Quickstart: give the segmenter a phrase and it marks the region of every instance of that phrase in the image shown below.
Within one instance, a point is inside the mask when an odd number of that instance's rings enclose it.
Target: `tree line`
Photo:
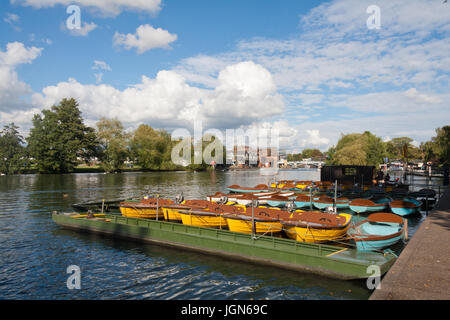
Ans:
[[[96,166],[101,170],[108,172],[124,170],[127,161],[141,170],[206,170],[210,165],[204,162],[185,166],[174,164],[171,160],[172,149],[178,141],[173,141],[170,133],[162,129],[155,129],[145,124],[141,124],[138,128],[131,132],[127,132],[120,120],[103,118],[98,121],[95,128],[85,125],[76,100],[72,98],[61,100],[59,104],[34,115],[30,134],[25,138],[19,134],[18,127],[13,123],[6,125],[0,133],[0,172],[10,174],[26,172],[53,173],[67,173],[74,172],[79,165]]]
[[[413,139],[406,137],[400,137],[385,141],[368,131],[361,133],[355,133],[342,135],[336,145],[329,148],[326,154],[327,157],[326,164],[337,165],[372,165],[377,166],[383,163],[386,157],[390,161],[396,160],[432,162],[435,166],[450,166],[450,126],[445,126],[436,130],[436,136],[429,141],[421,143],[418,147],[412,144]]]

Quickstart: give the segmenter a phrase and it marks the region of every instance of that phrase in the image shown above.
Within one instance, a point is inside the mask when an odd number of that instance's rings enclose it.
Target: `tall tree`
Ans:
[[[336,146],[337,147],[330,148],[327,154],[328,158],[327,163],[337,165],[372,165],[376,166],[381,163],[385,154],[385,146],[380,138],[367,131],[361,134],[356,133],[344,135],[342,135]]]
[[[98,150],[98,142],[95,136],[95,130],[85,125],[81,116],[81,112],[75,99],[71,98],[69,99],[64,99],[57,105],[52,106],[50,110],[43,110],[42,114],[36,114],[33,119],[33,126],[27,139],[29,152],[36,162],[38,169],[40,173],[64,173],[71,172],[78,163],[96,154]]]
[[[440,164],[441,164],[445,166],[449,166],[450,164],[450,126],[448,125],[446,126],[441,127],[443,128],[437,128],[436,131],[436,137],[433,137],[432,140],[435,146],[435,152],[438,157]]]
[[[113,119],[101,118],[99,122],[97,122],[97,135],[101,148],[101,153],[100,157],[104,170],[109,172],[113,171],[120,170],[128,156],[129,155],[128,144],[129,135],[126,133],[122,124],[118,119]]]
[[[144,169],[158,170],[162,169],[166,170],[171,168],[175,169],[176,166],[171,162],[171,155],[172,143],[170,134],[164,130],[155,130],[147,125],[141,124],[134,132],[130,142],[130,149],[132,157],[135,159],[136,163]]]
[[[8,124],[10,125],[5,125],[3,130],[0,133],[0,172],[11,174],[19,172],[24,166],[28,159],[28,157],[26,157],[23,138],[18,131],[18,127],[13,123]]]

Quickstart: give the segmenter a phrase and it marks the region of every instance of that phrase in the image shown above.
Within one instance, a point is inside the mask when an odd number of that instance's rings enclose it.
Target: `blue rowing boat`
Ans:
[[[322,196],[317,199],[313,199],[313,205],[317,208],[322,210],[327,208],[328,207],[333,207],[334,203],[334,199],[330,197],[326,196]],[[351,201],[347,198],[337,198],[336,201],[336,208],[341,209],[345,209],[349,207],[349,201]]]
[[[406,222],[403,218],[391,213],[374,213],[369,215],[367,219],[361,221],[350,228],[347,233],[350,238],[356,243],[357,250],[364,251],[376,251],[391,246],[404,238],[406,239],[407,229]]]
[[[396,214],[401,216],[405,216],[414,213],[418,211],[422,204],[422,202],[412,198],[405,198],[402,200],[396,200],[391,202],[390,205],[391,211]]]
[[[379,212],[384,211],[389,208],[389,204],[391,201],[391,199],[386,197],[380,197],[382,198],[371,199],[373,200],[365,199],[355,199],[351,201],[350,200],[349,206],[351,210],[357,213],[368,213]]]
[[[243,193],[251,193],[268,192],[269,187],[266,185],[258,185],[253,188],[247,187],[242,187],[238,185],[232,185],[227,187],[226,186],[226,190],[230,191],[228,192]]]

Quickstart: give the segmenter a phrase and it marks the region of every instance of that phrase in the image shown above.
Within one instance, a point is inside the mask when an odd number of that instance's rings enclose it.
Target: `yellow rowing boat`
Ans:
[[[121,202],[119,206],[121,214],[126,217],[155,219],[158,217],[159,220],[164,218],[163,206],[173,204],[173,200],[163,199],[144,199],[139,202]]]
[[[317,243],[341,239],[345,237],[346,233],[350,226],[352,215],[343,213],[337,215],[329,213],[319,212],[304,212],[299,214],[299,219],[287,219],[282,221],[283,227],[287,236],[292,239],[302,242],[310,242]]]

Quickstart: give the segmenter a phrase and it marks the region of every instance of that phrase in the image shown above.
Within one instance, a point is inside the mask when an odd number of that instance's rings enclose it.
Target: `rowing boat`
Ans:
[[[127,217],[142,218],[148,218],[152,219],[159,218],[164,218],[164,214],[162,208],[164,206],[173,204],[173,201],[169,199],[143,199],[139,202],[121,202],[119,205],[120,211],[122,215]]]
[[[334,214],[323,212],[304,211],[304,212],[298,213],[298,217],[294,219],[282,219],[282,224],[286,234],[290,238],[302,242],[311,242],[318,243],[341,239],[345,237],[347,231],[350,226],[352,215],[343,213],[339,214]]]
[[[389,207],[390,199],[385,197],[381,198],[375,199],[372,200],[366,199],[355,199],[351,201],[350,201],[349,205],[351,210],[358,213],[373,212],[380,212],[385,210]]]
[[[347,233],[349,236],[356,244],[357,249],[361,251],[373,251],[382,249],[390,246],[396,243],[405,237],[405,231],[406,227],[404,219],[395,214],[389,213],[374,213],[369,215],[367,219],[361,221],[350,228]]]
[[[405,216],[414,213],[418,211],[422,204],[421,202],[412,198],[406,198],[402,200],[395,200],[390,203],[390,207],[392,212],[401,216]]]
[[[269,188],[267,185],[261,184],[252,188],[250,187],[242,187],[238,185],[232,185],[225,188],[230,192],[243,193],[267,192]]]
[[[333,207],[334,203],[334,199],[330,197],[326,196],[322,196],[317,199],[313,199],[313,204],[316,208],[321,209],[325,209],[328,207]],[[340,209],[344,209],[349,207],[349,203],[350,199],[346,198],[337,198],[336,201],[336,208]]]

